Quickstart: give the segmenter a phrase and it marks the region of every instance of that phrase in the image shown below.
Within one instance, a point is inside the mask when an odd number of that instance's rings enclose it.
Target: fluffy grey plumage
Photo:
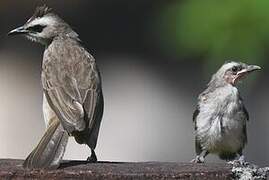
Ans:
[[[195,129],[195,143],[197,156],[192,162],[204,162],[204,159],[208,153],[213,153],[218,154],[221,159],[230,160],[234,159],[238,155],[240,155],[240,160],[245,160],[242,155],[242,151],[247,141],[246,121],[247,123],[249,116],[236,86],[239,80],[240,80],[250,73],[261,68],[259,66],[249,65],[237,62],[230,62],[224,64],[213,76],[206,90],[199,95],[197,108],[194,113],[193,118]]]
[[[43,102],[43,106],[44,118],[46,122],[47,129],[39,144],[27,158],[24,163],[24,167],[31,168],[53,168],[58,167],[64,153],[67,142],[68,135],[74,136],[76,141],[80,144],[86,144],[92,149],[92,154],[89,160],[93,161],[97,161],[94,150],[96,146],[97,139],[103,112],[103,99],[100,74],[94,58],[81,46],[78,36],[60,17],[55,14],[46,6],[42,6],[37,8],[33,16],[27,21],[25,25],[10,32],[9,34],[22,34],[34,41],[44,44],[46,48],[43,56],[42,75],[42,82],[44,95]]]

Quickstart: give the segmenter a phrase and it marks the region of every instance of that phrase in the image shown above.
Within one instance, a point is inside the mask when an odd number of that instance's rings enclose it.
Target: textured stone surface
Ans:
[[[243,180],[264,180],[268,179],[269,167],[259,167],[256,165],[248,162],[244,162],[243,164],[237,161],[232,161],[234,162],[228,162],[233,166],[232,170],[234,179]]]
[[[152,179],[156,180],[161,179],[200,179],[209,180],[228,179],[232,179],[232,175],[231,166],[224,164],[203,164],[181,163],[159,162],[140,162],[136,163],[128,162],[101,162],[94,164],[88,164],[84,161],[74,161],[66,162],[61,165],[60,169],[56,170],[26,170],[21,167],[22,160],[2,159],[0,162],[0,179]]]

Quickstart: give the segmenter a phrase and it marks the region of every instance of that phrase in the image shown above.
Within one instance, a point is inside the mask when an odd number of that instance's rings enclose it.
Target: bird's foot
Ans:
[[[96,163],[97,162],[97,158],[95,158],[91,156],[87,158],[87,161],[90,163]]]
[[[96,163],[97,162],[97,158],[95,153],[92,149],[91,156],[87,158],[87,161],[90,163]]]
[[[241,155],[238,160],[241,165],[245,165],[247,162],[246,163],[244,155]]]
[[[249,164],[249,163],[245,161],[245,159],[244,155],[241,155],[239,158],[239,159],[227,162],[229,163],[227,164],[235,165],[239,165],[244,166]]]
[[[204,163],[204,158],[201,156],[196,156],[196,158],[192,160],[191,159],[191,163]]]

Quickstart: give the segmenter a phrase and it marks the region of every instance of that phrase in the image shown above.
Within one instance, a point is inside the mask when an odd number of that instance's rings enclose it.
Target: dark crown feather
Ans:
[[[52,9],[48,7],[48,6],[44,4],[45,5],[37,7],[32,17],[31,18],[32,21],[33,19],[42,17],[49,13],[51,13]]]

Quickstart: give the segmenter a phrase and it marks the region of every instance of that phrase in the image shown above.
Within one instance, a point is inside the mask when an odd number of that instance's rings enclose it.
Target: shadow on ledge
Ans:
[[[22,168],[22,160],[6,159],[0,159],[0,179],[70,179],[128,179],[150,179],[154,180],[165,179],[196,179],[213,180],[232,179],[232,173],[231,169],[232,167],[226,164],[214,164],[210,163],[202,164],[185,163],[165,162],[107,162],[89,163],[86,161],[64,161],[61,165],[59,169],[55,170],[44,170],[38,169],[30,170],[26,170]]]
[[[77,160],[64,160],[60,165],[59,169],[63,169],[69,167],[81,165],[91,164],[91,163],[87,161]],[[115,162],[103,161],[99,161],[95,164],[124,164],[124,162]]]

